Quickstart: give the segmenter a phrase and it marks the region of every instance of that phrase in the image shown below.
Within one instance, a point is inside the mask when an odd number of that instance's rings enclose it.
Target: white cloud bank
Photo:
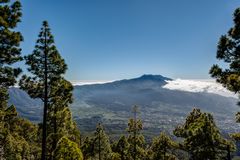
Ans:
[[[88,80],[90,81],[87,80],[85,81],[71,81],[72,85],[75,86],[89,85],[96,84],[103,84],[111,82],[114,82],[112,81],[107,81],[101,80],[103,81],[92,80]]]
[[[168,83],[162,87],[165,88],[172,90],[177,90],[193,92],[201,92],[212,93],[227,97],[232,97],[237,98],[237,95],[231,92],[226,89],[220,84],[217,83],[213,80],[191,80],[175,79],[177,80],[173,80],[165,81]]]
[[[192,80],[180,79],[177,79],[173,80],[166,80],[167,84],[162,87],[167,89],[174,90],[178,90],[192,92],[201,92],[212,93],[227,97],[239,98],[238,97],[238,96],[232,92],[229,91],[220,84],[216,83],[215,80]],[[102,81],[93,80],[89,81],[85,80],[87,81],[71,81],[71,83],[75,86],[87,85],[98,84],[102,84],[112,82],[114,81],[100,80]]]

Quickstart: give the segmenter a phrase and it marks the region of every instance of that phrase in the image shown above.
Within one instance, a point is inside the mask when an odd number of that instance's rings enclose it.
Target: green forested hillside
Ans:
[[[234,114],[238,111],[237,100],[236,98],[226,97],[210,93],[197,93],[167,89],[162,87],[164,84],[166,79],[154,79],[155,75],[145,75],[145,77],[103,84],[80,86],[74,86],[73,95],[74,102],[70,106],[75,120],[80,128],[83,135],[85,135],[94,131],[97,123],[101,121],[104,125],[107,132],[111,138],[117,138],[125,131],[128,119],[131,115],[130,111],[132,106],[136,104],[139,105],[140,115],[144,125],[143,131],[148,142],[162,131],[167,132],[171,134],[174,129],[179,123],[183,123],[186,116],[194,107],[198,107],[203,111],[208,112],[213,114],[220,129],[224,133],[232,133],[239,130],[238,126],[235,122]],[[9,103],[15,105],[20,115],[33,121],[38,120],[38,123],[41,119],[42,109],[42,105],[38,100],[34,101],[25,93],[17,88],[12,88],[9,90],[10,98]]]

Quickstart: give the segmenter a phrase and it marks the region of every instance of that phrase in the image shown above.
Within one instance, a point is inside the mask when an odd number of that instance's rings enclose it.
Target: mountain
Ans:
[[[150,137],[158,134],[162,129],[170,133],[178,124],[183,122],[187,114],[191,111],[193,107],[196,107],[213,114],[219,127],[221,128],[223,132],[234,132],[238,130],[238,126],[235,122],[234,117],[238,109],[237,104],[237,99],[233,97],[229,97],[205,91],[193,92],[182,89],[176,89],[165,87],[169,84],[174,82],[175,80],[159,75],[144,75],[138,78],[123,80],[102,84],[98,84],[74,86],[74,102],[71,106],[75,120],[76,120],[83,134],[94,130],[97,123],[102,122],[107,130],[113,137],[125,132],[128,118],[132,116],[131,109],[134,105],[138,105],[140,111],[139,115],[142,119],[144,124],[144,133]],[[10,98],[9,103],[16,105],[17,109],[20,113],[20,115],[28,118],[34,121],[40,121],[42,112],[42,104],[40,100],[33,100],[23,91],[17,88],[9,88]]]
[[[24,91],[18,88],[14,87],[13,87],[9,89],[9,96],[10,94],[9,103],[10,105],[13,104],[16,106],[18,112],[21,116],[26,118],[32,121],[38,122],[41,120],[41,116],[43,112],[42,105],[43,107],[41,100],[39,99],[34,99],[30,98],[28,94]]]

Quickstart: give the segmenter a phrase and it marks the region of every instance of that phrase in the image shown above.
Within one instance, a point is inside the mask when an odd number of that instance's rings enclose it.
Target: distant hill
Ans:
[[[42,110],[43,112],[42,105],[43,107],[41,100],[39,99],[34,99],[30,98],[28,94],[24,91],[18,88],[13,87],[9,89],[9,96],[10,94],[9,104],[14,104],[16,107],[18,111],[18,112],[21,116],[26,118],[32,121],[38,122],[41,120]]]
[[[236,104],[237,100],[236,98],[222,96],[218,94],[203,92],[192,92],[179,90],[169,89],[164,86],[173,80],[172,79],[159,75],[143,75],[142,77],[126,80],[122,80],[109,83],[77,86],[74,87],[74,102],[71,107],[74,117],[78,124],[82,133],[90,132],[94,130],[97,123],[101,121],[104,124],[107,131],[111,133],[113,137],[123,133],[126,127],[128,118],[131,116],[131,109],[133,105],[138,105],[140,110],[140,115],[144,123],[144,132],[150,137],[153,135],[157,135],[161,130],[165,130],[171,132],[176,125],[182,122],[193,107],[197,107],[214,115],[218,125],[223,131],[234,132],[239,129],[236,123],[235,124],[234,116],[238,109]],[[10,95],[10,99],[9,103],[16,105],[17,109],[20,113],[20,115],[34,121],[40,121],[42,112],[42,104],[40,100],[33,100],[23,91],[17,88],[11,88],[9,91]]]

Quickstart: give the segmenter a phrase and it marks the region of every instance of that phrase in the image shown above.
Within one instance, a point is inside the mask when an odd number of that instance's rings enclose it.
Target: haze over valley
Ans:
[[[160,75],[144,75],[137,78],[98,84],[78,84],[74,86],[74,103],[71,105],[71,109],[75,120],[76,120],[81,131],[84,134],[94,131],[97,123],[102,122],[102,123],[113,138],[118,136],[123,133],[127,125],[128,118],[133,116],[131,112],[134,105],[138,105],[140,110],[140,117],[142,118],[144,126],[144,132],[149,140],[153,136],[158,135],[160,131],[164,130],[170,133],[178,124],[183,123],[187,114],[195,107],[199,108],[203,111],[209,112],[213,114],[222,132],[227,132],[231,133],[239,131],[239,126],[235,121],[234,117],[236,112],[238,111],[237,100],[237,96],[223,88],[220,84],[218,84],[211,80],[184,80],[178,79],[174,80]],[[9,104],[15,104],[21,116],[28,118],[33,121],[38,122],[41,120],[42,108],[41,100],[33,100],[23,91],[17,88],[9,88],[10,98]]]

